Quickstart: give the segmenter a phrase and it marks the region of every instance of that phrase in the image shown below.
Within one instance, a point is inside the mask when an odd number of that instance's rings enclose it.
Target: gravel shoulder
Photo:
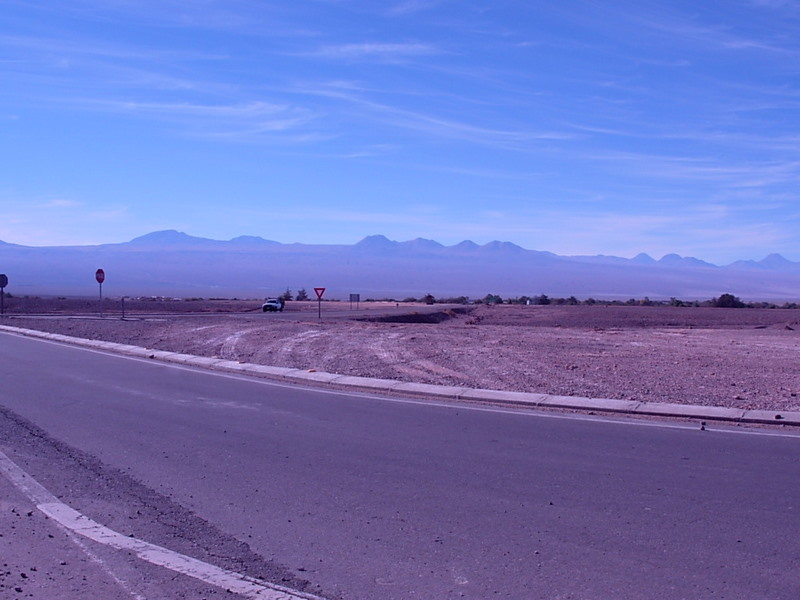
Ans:
[[[402,323],[348,318],[309,318],[317,303],[292,303],[282,315],[254,313],[251,303],[227,303],[223,309],[206,306],[193,312],[145,310],[131,305],[124,321],[118,314],[49,314],[42,316],[15,314],[4,319],[6,325],[250,363],[413,382],[549,394],[738,408],[790,411],[800,411],[800,310],[617,306],[478,306],[438,323]],[[362,319],[370,319],[369,310],[352,313]]]

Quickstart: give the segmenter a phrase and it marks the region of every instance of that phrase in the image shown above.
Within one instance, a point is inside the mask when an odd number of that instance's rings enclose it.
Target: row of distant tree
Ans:
[[[488,294],[482,298],[473,300],[466,296],[436,298],[431,293],[420,297],[407,297],[399,301],[393,298],[381,298],[380,301],[400,302],[405,303],[448,304],[485,304],[492,305],[503,304],[526,305],[600,305],[623,306],[659,306],[692,307],[749,308],[778,308],[793,309],[800,308],[799,303],[787,302],[781,305],[767,302],[745,302],[735,295],[725,292],[718,297],[703,301],[695,300],[681,300],[673,297],[668,300],[652,300],[647,297],[640,299],[633,298],[626,300],[605,300],[590,298],[580,300],[574,296],[566,297],[550,297],[545,294],[504,298],[496,294]],[[285,292],[278,297],[285,301],[305,301],[310,300],[308,293],[304,288],[299,289],[295,295],[288,287]],[[376,299],[369,298],[365,301],[376,301]]]
[[[559,297],[550,297],[545,294],[504,298],[496,294],[488,294],[482,298],[473,300],[465,296],[437,298],[430,294],[418,298],[412,297],[404,298],[401,302],[422,302],[428,304],[487,304],[491,305],[502,304],[531,305],[600,305],[623,306],[659,306],[692,307],[749,308],[778,308],[795,309],[800,307],[797,303],[785,303],[781,305],[767,302],[744,302],[734,294],[726,293],[718,297],[703,301],[694,300],[688,301],[672,298],[668,300],[652,300],[647,297],[640,299],[633,298],[626,300],[603,300],[591,298],[580,300],[573,295],[567,298]],[[396,301],[392,299],[382,299],[388,301]]]
[[[590,298],[579,300],[574,295],[567,298],[559,297],[550,297],[545,294],[504,298],[496,294],[488,294],[482,298],[473,300],[466,296],[436,298],[431,293],[420,297],[407,297],[401,300],[390,298],[366,298],[366,302],[389,302],[437,304],[480,304],[495,305],[500,304],[523,305],[598,305],[621,306],[659,306],[692,307],[747,308],[795,309],[800,308],[800,304],[793,302],[787,302],[781,305],[767,302],[745,302],[733,294],[725,293],[718,297],[703,301],[694,300],[690,301],[681,300],[673,297],[668,300],[653,300],[649,298],[621,300],[606,300]],[[284,301],[307,301],[311,299],[304,288],[299,289],[295,295],[288,287],[278,298]],[[180,300],[179,298],[159,297],[143,297],[138,300]],[[182,298],[187,301],[205,300],[203,298]],[[10,299],[15,297],[10,293],[5,293],[4,297]],[[230,298],[208,298],[208,300],[227,300]],[[58,300],[66,300],[64,296]]]
[[[302,287],[295,296],[288,287],[284,293],[279,296],[279,299],[286,301],[290,301],[294,300],[301,301],[305,301],[310,299],[306,290]]]

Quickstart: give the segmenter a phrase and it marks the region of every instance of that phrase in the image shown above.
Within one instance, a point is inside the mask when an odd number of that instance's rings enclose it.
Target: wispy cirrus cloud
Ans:
[[[186,135],[210,138],[246,141],[266,141],[279,135],[283,141],[302,142],[324,139],[329,136],[313,129],[309,125],[320,116],[310,109],[286,104],[276,104],[263,101],[255,101],[226,104],[213,104],[182,102],[143,102],[88,99],[77,103],[87,109],[128,114],[134,116],[170,122],[180,127],[179,131]]]
[[[78,208],[82,206],[82,203],[72,199],[62,198],[56,198],[44,201],[40,206],[44,209],[67,209]]]
[[[255,3],[244,0],[227,0],[223,3],[204,0],[161,0],[156,4],[139,2],[95,0],[73,0],[68,3],[57,4],[41,3],[36,8],[40,16],[45,18],[52,15],[69,18],[101,25],[105,23],[113,24],[121,21],[139,26],[152,26],[185,29],[251,32],[260,30],[266,24],[286,13],[283,3]]]
[[[14,83],[10,88],[12,94],[37,100],[42,103],[52,104],[72,99],[80,94],[92,93],[102,97],[109,97],[122,92],[162,92],[209,93],[216,94],[229,92],[232,87],[221,79],[207,76],[191,77],[195,71],[186,65],[215,65],[224,63],[227,57],[222,54],[157,48],[153,45],[146,48],[119,43],[89,41],[80,39],[27,37],[23,36],[0,36],[0,46],[6,49],[8,55],[17,57],[6,70],[6,74]],[[48,92],[49,87],[60,88],[59,95]],[[38,89],[46,92],[38,95]]]
[[[601,153],[586,153],[582,155],[585,160],[617,165],[620,169],[646,177],[657,177],[678,182],[702,181],[719,184],[729,188],[752,188],[791,183],[800,182],[800,160],[752,160],[748,158],[731,159],[730,157],[718,158],[698,153],[696,156],[660,154],[626,151],[605,151]]]
[[[525,145],[532,142],[546,140],[554,141],[575,139],[577,135],[569,131],[549,130],[536,131],[519,129],[519,130],[485,127],[468,122],[388,104],[368,99],[350,82],[335,82],[329,85],[306,86],[298,89],[298,92],[344,101],[359,108],[359,115],[363,118],[364,110],[374,118],[394,127],[422,133],[433,137],[459,140],[514,149],[524,149]]]
[[[321,46],[314,50],[302,53],[299,55],[310,57],[320,58],[328,60],[365,61],[398,62],[417,57],[435,55],[445,53],[440,47],[431,44],[418,42],[398,43],[367,42],[363,43],[351,43]]]
[[[392,4],[387,8],[386,13],[392,16],[406,16],[430,10],[443,4],[442,0],[403,0],[403,1]]]
[[[754,31],[738,31],[727,25],[696,21],[689,14],[663,10],[657,14],[641,13],[633,18],[640,26],[665,36],[698,45],[724,50],[758,50],[772,53],[787,54],[797,52],[798,47],[791,37],[782,36],[779,32],[769,31],[760,35]]]
[[[100,57],[112,60],[139,61],[159,61],[180,59],[185,60],[216,60],[225,56],[196,49],[188,50],[181,50],[174,48],[160,48],[155,44],[147,46],[126,44],[122,42],[110,42],[106,40],[90,39],[76,37],[69,33],[65,33],[59,36],[0,35],[0,45],[10,51],[18,51],[24,53],[27,60],[31,61],[43,56],[59,62],[80,57]]]

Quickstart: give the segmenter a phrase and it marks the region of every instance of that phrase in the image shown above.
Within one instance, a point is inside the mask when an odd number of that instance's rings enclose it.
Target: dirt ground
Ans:
[[[321,319],[317,319],[317,302],[289,303],[284,314],[261,313],[258,301],[127,301],[124,321],[118,303],[108,303],[99,319],[96,301],[44,301],[36,299],[7,304],[6,325],[252,363],[308,369],[343,374],[479,388],[661,402],[800,412],[800,310],[617,306],[473,306],[463,313],[445,312],[446,319],[437,323],[405,323],[365,320],[386,306],[361,306],[362,311],[346,314],[347,303],[325,303]]]

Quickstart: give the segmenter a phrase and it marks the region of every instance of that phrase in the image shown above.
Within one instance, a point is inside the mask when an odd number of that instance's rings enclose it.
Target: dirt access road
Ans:
[[[361,311],[349,311],[347,303],[323,303],[322,319],[316,319],[317,302],[290,302],[285,313],[261,313],[258,301],[128,301],[124,321],[117,303],[108,303],[99,319],[96,301],[17,300],[8,309],[4,324],[77,336],[252,363],[425,383],[578,396],[786,411],[800,411],[800,310],[622,306],[472,306],[437,323],[408,323],[371,320],[394,304],[361,304]],[[406,307],[406,312],[420,312],[430,307]]]

